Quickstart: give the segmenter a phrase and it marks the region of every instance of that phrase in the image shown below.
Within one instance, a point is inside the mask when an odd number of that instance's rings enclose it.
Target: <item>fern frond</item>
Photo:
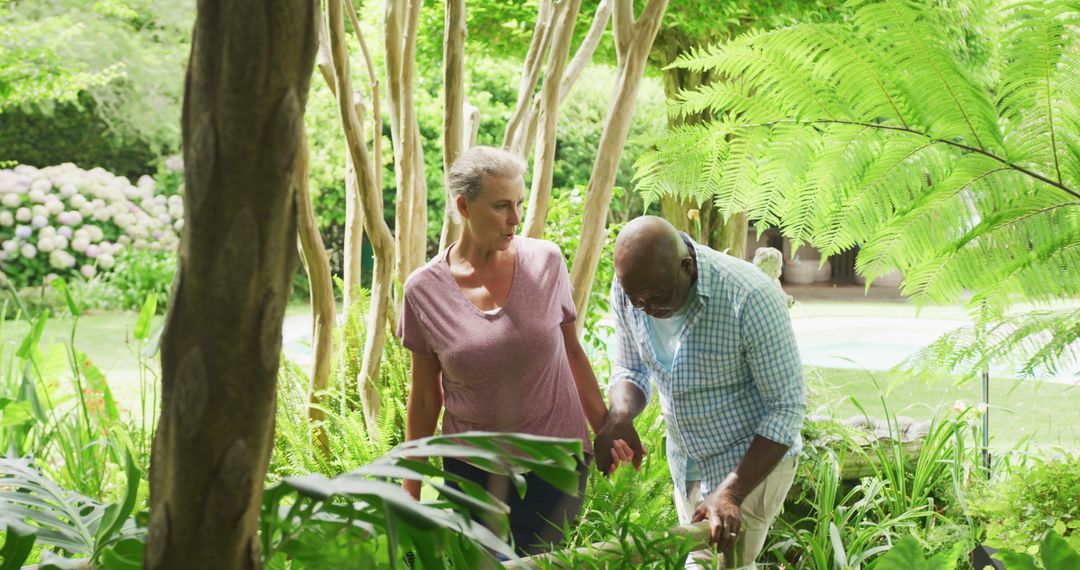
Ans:
[[[1019,300],[1051,301],[1080,295],[1080,110],[1080,5],[1074,0],[993,0],[975,16],[978,24],[959,32],[950,8],[911,0],[856,1],[854,16],[843,23],[803,24],[771,31],[749,33],[719,45],[695,49],[677,59],[673,66],[708,73],[721,80],[680,94],[670,110],[676,115],[704,112],[718,118],[710,124],[674,131],[638,162],[638,180],[647,199],[667,194],[711,200],[725,217],[745,211],[758,226],[775,225],[797,246],[807,241],[828,256],[858,245],[857,270],[870,280],[898,268],[905,276],[902,292],[918,301],[965,302],[999,309]],[[963,40],[969,29],[978,29],[994,56],[975,64]]]
[[[1056,376],[1066,367],[1075,363],[1080,357],[1080,309],[1052,311],[1038,311],[1009,317],[994,323],[980,322],[951,331],[925,349],[908,360],[904,365],[907,370],[919,373],[945,371],[957,374],[964,379],[974,378],[992,365],[1009,365],[1019,379],[1036,379]]]

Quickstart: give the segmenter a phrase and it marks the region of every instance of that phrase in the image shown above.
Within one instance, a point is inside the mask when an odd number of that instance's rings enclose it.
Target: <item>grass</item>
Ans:
[[[871,416],[883,418],[885,404],[892,414],[909,416],[919,420],[929,420],[933,415],[947,412],[960,402],[966,405],[978,405],[982,399],[982,388],[980,380],[959,384],[953,378],[945,376],[927,379],[913,379],[894,372],[873,372],[851,369],[825,368],[807,368],[807,378],[815,404],[810,412],[844,418],[863,415],[851,400],[856,399]],[[1061,448],[1075,450],[1080,448],[1080,386],[1030,381],[1023,382],[1005,378],[991,378],[989,403],[991,448],[1005,451],[1026,442],[1036,449]]]

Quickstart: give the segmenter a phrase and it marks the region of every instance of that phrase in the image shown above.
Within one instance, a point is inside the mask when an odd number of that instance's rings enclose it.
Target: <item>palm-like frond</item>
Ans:
[[[639,188],[652,200],[666,193],[711,200],[725,216],[744,211],[760,226],[776,225],[797,244],[806,242],[831,255],[859,245],[857,270],[871,280],[897,269],[906,276],[903,292],[918,301],[959,301],[1000,308],[1018,300],[1042,302],[1076,296],[1080,288],[1080,5],[1073,0],[1000,0],[988,8],[977,24],[993,52],[975,67],[957,42],[950,16],[934,4],[902,0],[859,2],[852,17],[844,23],[807,24],[741,36],[723,44],[692,50],[671,65],[709,73],[719,81],[679,95],[672,107],[673,114],[706,113],[716,118],[712,123],[679,128],[639,160]]]

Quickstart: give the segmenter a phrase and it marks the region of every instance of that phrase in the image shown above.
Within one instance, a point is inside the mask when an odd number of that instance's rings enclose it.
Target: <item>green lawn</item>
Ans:
[[[978,405],[982,400],[982,386],[979,380],[958,384],[952,378],[942,377],[927,380],[907,378],[897,373],[828,368],[807,368],[807,379],[811,394],[811,413],[846,418],[862,414],[853,400],[862,405],[871,416],[884,417],[885,405],[891,414],[908,416],[921,420],[929,419],[935,414],[947,413],[959,402],[968,405]],[[989,408],[991,447],[1001,450],[1010,449],[1027,440],[1032,447],[1045,450],[1058,447],[1080,451],[1080,386],[1039,382],[1020,382],[1006,378],[991,378]]]

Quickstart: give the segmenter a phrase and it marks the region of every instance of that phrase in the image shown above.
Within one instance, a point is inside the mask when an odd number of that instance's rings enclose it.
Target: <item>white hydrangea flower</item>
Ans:
[[[30,190],[28,196],[31,201],[35,203],[44,203],[48,197],[44,191],[35,188]]]
[[[147,248],[148,243],[144,238],[139,238],[134,240],[133,244],[134,248],[142,250]]]
[[[83,265],[80,269],[81,274],[87,278],[92,278],[96,273],[96,268],[92,265]]]
[[[12,193],[6,194],[0,199],[0,204],[7,208],[15,208],[19,206],[22,202],[22,197],[17,193]]]
[[[76,226],[81,224],[83,220],[83,216],[80,212],[68,211],[67,212],[63,212],[57,216],[57,220],[62,224],[68,226]]]
[[[173,223],[173,227],[174,227],[176,232],[181,232],[184,227],[185,222],[183,218],[179,218]]]
[[[31,185],[31,191],[37,191],[43,194],[52,188],[53,185],[51,180],[47,178],[43,177],[38,178],[34,179]]]
[[[79,209],[86,205],[88,201],[86,197],[80,194],[76,194],[70,198],[69,202],[71,207],[75,209]]]
[[[43,215],[35,215],[31,221],[31,225],[35,228],[42,228],[48,225],[48,218]]]
[[[55,250],[55,244],[52,238],[44,237],[39,237],[37,244],[38,250],[44,253],[49,253]]]
[[[60,187],[60,192],[62,196],[70,198],[77,194],[78,190],[75,184],[69,182]]]
[[[71,267],[75,264],[75,259],[72,255],[61,249],[56,249],[49,255],[49,265],[54,268],[62,270]]]
[[[123,246],[127,246],[127,245],[131,244],[132,240],[131,239],[128,235],[122,235],[118,237],[117,242],[118,243]]]
[[[25,207],[17,209],[15,216],[16,220],[20,222],[29,222],[33,217],[32,213],[30,209]]]
[[[73,230],[69,227],[65,226],[61,226],[57,231],[58,234],[66,238],[71,238],[73,234]]]
[[[84,237],[77,237],[71,241],[71,248],[75,251],[80,253],[85,252],[89,245],[90,245],[89,240]]]
[[[27,243],[22,246],[20,250],[21,255],[25,258],[30,259],[34,258],[37,253],[37,248],[33,244]]]
[[[47,217],[49,214],[47,208],[42,204],[36,204],[31,207],[31,212],[34,217],[39,216]]]
[[[4,252],[10,253],[15,251],[18,249],[18,245],[16,241],[8,239],[4,241],[0,246]]]
[[[0,212],[0,226],[9,227],[13,225],[15,220],[13,215],[9,210],[4,210]]]
[[[62,249],[66,250],[69,245],[69,238],[61,233],[52,238],[52,240],[57,250],[58,249]]]
[[[101,241],[104,237],[104,232],[99,226],[93,225],[86,225],[82,227],[87,233],[91,242],[97,242]]]
[[[58,199],[53,198],[49,200],[45,203],[45,207],[49,215],[55,216],[64,211],[65,208],[63,203]]]
[[[52,226],[45,226],[40,229],[38,233],[40,238],[45,238],[50,239],[56,235],[56,229]]]
[[[98,265],[104,269],[111,269],[115,265],[115,261],[114,257],[110,254],[101,254],[97,259]]]
[[[98,245],[94,244],[91,244],[86,247],[85,255],[89,258],[93,259],[98,257],[100,255],[101,251]]]

